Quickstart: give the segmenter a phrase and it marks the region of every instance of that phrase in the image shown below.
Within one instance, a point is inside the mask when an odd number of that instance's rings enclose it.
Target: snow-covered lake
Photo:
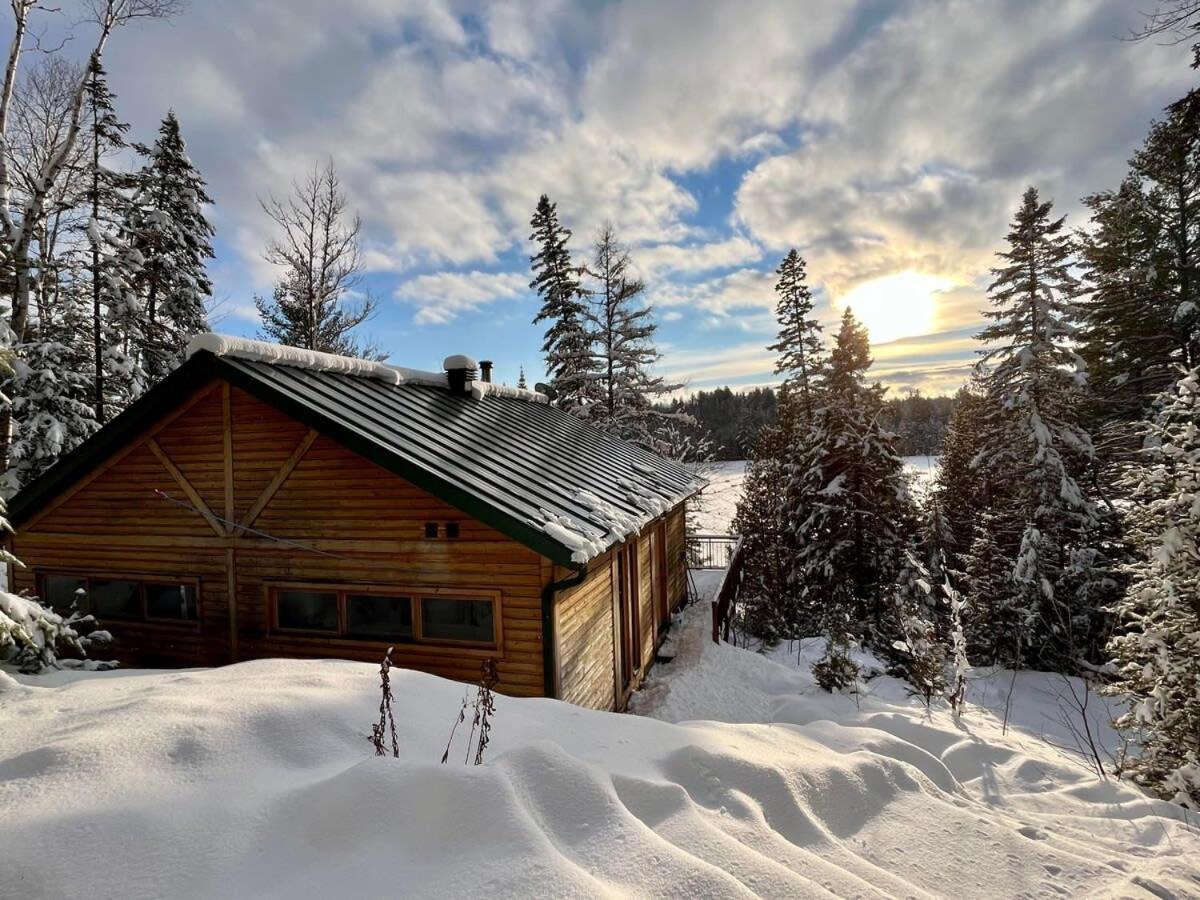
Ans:
[[[742,496],[747,460],[707,463],[701,471],[711,482],[697,503],[692,517],[697,534],[729,534],[738,502]],[[904,458],[905,471],[912,477],[915,488],[919,491],[928,485],[936,475],[939,458],[934,456],[913,456]]]

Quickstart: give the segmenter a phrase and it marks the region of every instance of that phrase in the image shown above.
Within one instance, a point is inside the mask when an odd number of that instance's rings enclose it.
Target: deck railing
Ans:
[[[734,541],[726,570],[712,602],[713,629],[712,634],[714,643],[720,643],[722,638],[729,640],[734,611],[742,577],[744,558],[742,538],[738,537]]]
[[[738,535],[689,535],[688,540],[688,564],[691,569],[724,569],[729,567],[739,540]]]

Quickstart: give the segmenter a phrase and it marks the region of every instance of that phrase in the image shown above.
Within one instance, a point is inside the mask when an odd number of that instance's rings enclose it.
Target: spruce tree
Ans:
[[[285,202],[272,198],[260,204],[282,233],[268,245],[265,260],[285,270],[270,299],[256,296],[255,304],[263,323],[263,337],[283,344],[338,355],[375,359],[385,358],[375,345],[358,339],[354,330],[374,316],[377,304],[370,296],[358,306],[349,304],[348,297],[361,283],[361,262],[358,240],[361,224],[357,215],[352,215],[332,162],[316,167],[306,181],[294,183],[294,196]]]
[[[811,418],[824,360],[824,349],[820,335],[822,328],[813,314],[813,301],[806,280],[806,263],[796,250],[792,248],[776,270],[779,278],[774,289],[777,295],[776,317],[779,324],[778,341],[767,348],[778,353],[775,372],[784,374],[794,400],[799,404],[804,422]]]
[[[976,459],[983,449],[984,421],[987,405],[980,383],[974,381],[957,392],[954,409],[943,444],[930,501],[940,520],[930,542],[942,558],[942,567],[951,572],[961,571],[964,557],[973,542],[975,529],[984,504],[985,489],[982,474],[975,465]]]
[[[1171,389],[1159,397],[1157,414],[1144,428],[1143,464],[1125,474],[1125,486],[1131,501],[1127,513],[1136,560],[1128,567],[1130,582],[1117,607],[1117,632],[1107,647],[1116,661],[1118,676],[1108,691],[1132,702],[1115,724],[1130,732],[1140,751],[1124,765],[1137,782],[1192,809],[1200,809],[1200,568],[1195,564],[1200,547],[1200,510],[1195,499],[1200,495],[1200,370],[1192,369]]]
[[[861,640],[881,635],[884,594],[894,584],[916,522],[901,459],[895,450],[893,437],[880,423],[883,388],[867,383],[866,372],[871,363],[867,332],[847,309],[831,354],[820,404],[814,409],[811,426],[797,428],[790,447],[784,518],[795,545],[790,581],[799,593],[805,629],[816,626],[840,642],[843,632]]]
[[[105,164],[106,156],[124,147],[128,125],[116,118],[114,98],[107,86],[106,74],[98,58],[94,56],[90,62],[86,84],[87,121],[90,132],[90,160],[86,198],[90,213],[87,226],[91,299],[91,320],[90,325],[93,405],[95,420],[102,425],[108,418],[106,402],[113,392],[118,412],[124,406],[130,393],[119,359],[125,350],[119,348],[127,339],[124,334],[113,332],[110,309],[131,299],[133,273],[130,269],[130,258],[119,227],[127,200],[122,188],[126,179]],[[107,383],[108,370],[115,368],[114,384]],[[139,327],[136,344],[142,344]]]
[[[529,286],[539,295],[542,304],[532,323],[549,322],[542,347],[547,371],[558,407],[582,417],[590,416],[590,406],[599,401],[596,363],[593,352],[593,336],[588,329],[588,312],[577,267],[572,264],[568,245],[572,232],[560,224],[556,205],[543,193],[532,218],[530,240],[537,243],[537,252],[530,257],[533,276]]]
[[[1073,348],[1075,307],[1078,284],[1071,272],[1071,242],[1062,218],[1051,219],[1051,203],[1041,201],[1035,188],[1027,189],[1008,235],[1009,249],[998,254],[1002,263],[989,290],[991,324],[979,336],[992,347],[982,359],[987,406],[983,447],[976,461],[988,485],[988,506],[997,510],[1002,520],[1017,523],[1020,535],[1007,536],[1000,548],[1011,561],[1008,600],[1019,615],[1019,626],[1013,633],[1013,661],[1070,671],[1095,650],[1104,617],[1093,601],[1093,579],[1102,577],[1095,567],[1080,568],[1085,558],[1092,558],[1101,523],[1097,508],[1083,487],[1095,459],[1091,438],[1081,424],[1086,378],[1085,365]],[[968,601],[976,605],[982,598],[972,595]]]
[[[93,434],[99,427],[94,415],[92,385],[90,378],[89,303],[82,293],[71,292],[60,296],[61,304],[57,321],[49,319],[37,321],[37,338],[21,345],[13,365],[13,415],[18,424],[10,449],[9,487],[15,490],[28,484],[57,461],[60,456],[72,450]]]
[[[213,229],[205,217],[203,205],[212,202],[205,191],[205,183],[187,155],[175,113],[169,112],[161,125],[154,145],[134,145],[146,161],[132,179],[134,190],[124,228],[137,269],[133,284],[143,305],[145,324],[144,368],[152,382],[160,379],[179,363],[190,337],[208,329],[205,303],[213,291],[204,265],[213,255],[211,244]]]

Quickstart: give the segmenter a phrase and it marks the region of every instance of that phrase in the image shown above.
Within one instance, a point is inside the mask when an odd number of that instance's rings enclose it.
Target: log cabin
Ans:
[[[377,662],[391,645],[395,664],[465,681],[477,680],[483,659],[496,658],[502,691],[515,695],[554,697],[592,708],[621,710],[653,662],[656,649],[686,593],[685,504],[704,484],[690,469],[601,431],[550,405],[544,394],[493,384],[469,357],[449,357],[445,372],[433,373],[217,335],[200,335],[177,370],[10,500],[11,549],[26,566],[13,572],[14,587],[59,609],[84,607],[115,635],[114,655],[125,664],[154,667],[210,666],[263,657],[330,657]]]

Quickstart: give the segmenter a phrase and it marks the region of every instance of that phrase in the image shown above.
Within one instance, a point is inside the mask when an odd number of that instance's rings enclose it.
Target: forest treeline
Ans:
[[[712,459],[722,461],[747,459],[751,455],[758,435],[763,428],[775,425],[778,406],[778,392],[769,386],[735,390],[727,386],[711,390],[699,390],[660,406],[664,412],[674,414],[684,422],[680,427],[686,429],[698,445],[707,440]],[[885,397],[881,413],[883,425],[895,435],[896,447],[901,456],[939,456],[956,398],[949,396],[925,396],[917,392],[907,392],[899,396]]]

